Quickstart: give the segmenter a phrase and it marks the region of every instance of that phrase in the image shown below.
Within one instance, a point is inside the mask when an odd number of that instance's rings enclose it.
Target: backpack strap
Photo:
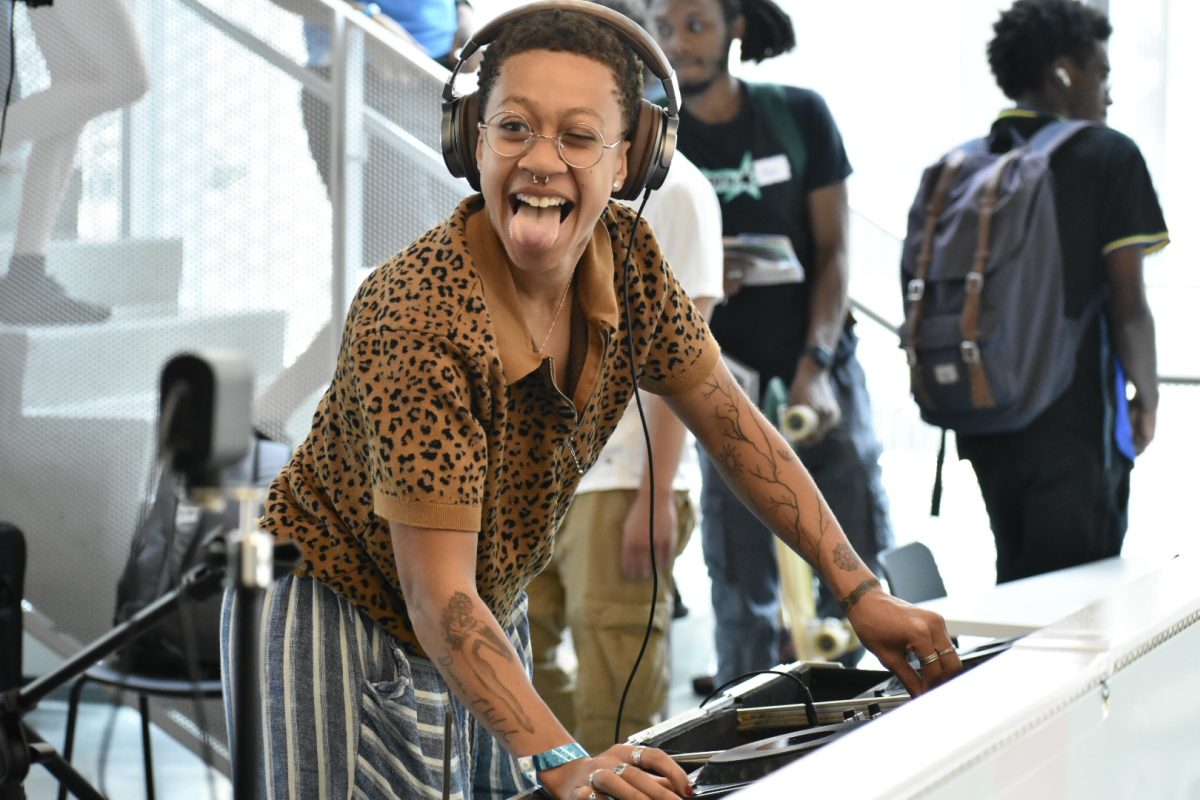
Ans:
[[[982,308],[982,291],[985,281],[985,271],[990,252],[990,231],[1000,185],[1007,170],[1021,156],[1029,152],[1042,153],[1048,157],[1077,132],[1091,124],[1085,121],[1056,121],[1043,126],[1026,144],[1012,149],[999,158],[993,167],[983,190],[976,250],[971,271],[967,274],[964,288],[965,300],[960,320],[962,358],[967,367],[973,407],[990,408],[995,406],[995,400],[980,357],[978,342],[980,332],[979,319]]]
[[[794,177],[799,178],[803,175],[807,161],[807,150],[797,122],[783,86],[771,83],[746,83],[748,96],[753,107],[770,121],[772,130],[777,134],[791,164],[791,169]]]
[[[910,304],[907,316],[907,323],[904,327],[902,346],[906,353],[910,371],[912,389],[925,401],[929,400],[928,393],[921,375],[917,361],[916,348],[920,323],[923,316],[925,283],[933,255],[933,243],[936,226],[950,188],[967,155],[966,148],[950,152],[943,161],[933,190],[926,206],[926,219],[913,277],[906,288],[906,298]]]
[[[1056,120],[1041,127],[1028,141],[1022,148],[1026,150],[1043,153],[1047,156],[1051,155],[1077,133],[1085,128],[1091,127],[1092,123],[1082,120]]]
[[[971,270],[967,273],[964,288],[965,300],[960,318],[961,344],[961,356],[967,369],[973,406],[977,408],[995,407],[995,400],[981,360],[978,344],[980,333],[979,318],[982,308],[982,291],[985,280],[985,270],[990,254],[990,232],[999,190],[1004,174],[1023,152],[1023,148],[1014,148],[1002,156],[993,166],[983,189],[976,249]]]

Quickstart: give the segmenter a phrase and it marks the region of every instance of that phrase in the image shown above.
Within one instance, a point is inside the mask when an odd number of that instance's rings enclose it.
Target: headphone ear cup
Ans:
[[[476,151],[479,134],[478,123],[478,101],[476,93],[471,93],[453,101],[443,103],[442,136],[442,150],[444,162],[452,175],[465,178],[474,190],[480,191],[480,179]]]
[[[640,103],[638,123],[630,138],[631,145],[627,153],[627,177],[620,188],[611,194],[616,199],[635,200],[658,170],[658,159],[661,152],[661,145],[665,116],[663,109],[648,100],[642,99]]]

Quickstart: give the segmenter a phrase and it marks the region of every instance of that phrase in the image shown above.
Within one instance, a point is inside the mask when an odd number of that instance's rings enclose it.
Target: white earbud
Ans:
[[[1060,66],[1055,69],[1055,74],[1065,88],[1070,88],[1072,82],[1071,81],[1069,74],[1065,68]]]
[[[618,180],[614,180],[612,187],[615,190],[620,188],[622,184],[622,182]]]

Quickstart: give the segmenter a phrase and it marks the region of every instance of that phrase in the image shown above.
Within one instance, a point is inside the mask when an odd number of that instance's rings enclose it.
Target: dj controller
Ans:
[[[630,737],[628,742],[662,749],[688,772],[697,798],[724,798],[794,761],[896,709],[910,700],[905,688],[889,671],[849,668],[827,662],[796,662],[750,677],[721,693],[717,698]],[[1009,648],[1010,642],[999,642],[961,654],[965,672]],[[537,789],[512,800],[530,800],[547,797]]]

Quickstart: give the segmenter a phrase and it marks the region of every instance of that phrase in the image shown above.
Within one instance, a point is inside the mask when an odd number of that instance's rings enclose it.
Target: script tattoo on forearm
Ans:
[[[467,699],[470,706],[496,736],[506,743],[518,732],[516,725],[528,732],[534,731],[532,721],[522,709],[517,699],[498,676],[492,662],[496,657],[510,664],[516,664],[510,644],[498,636],[492,628],[475,617],[473,602],[464,592],[456,592],[449,601],[441,622],[445,638],[451,650],[462,655],[457,661],[449,654],[438,658],[443,673],[457,685],[462,696]],[[499,703],[493,701],[469,690],[454,668],[456,663],[461,663],[469,670],[478,684],[486,687],[494,693]]]
[[[730,476],[748,475],[767,484],[765,509],[778,522],[785,538],[813,564],[820,568],[821,543],[830,528],[831,518],[819,492],[814,491],[813,498],[818,513],[818,529],[815,533],[804,529],[800,517],[800,501],[795,489],[786,482],[783,476],[784,465],[797,459],[790,447],[771,448],[771,438],[761,416],[752,414],[745,406],[740,393],[710,377],[706,383],[706,396],[713,404],[713,412],[727,440],[715,458]],[[750,420],[759,435],[752,439],[745,428],[745,420]]]
[[[863,581],[853,590],[846,597],[838,600],[843,612],[846,613],[861,600],[863,596],[873,589],[880,588],[880,582],[873,578]]]

